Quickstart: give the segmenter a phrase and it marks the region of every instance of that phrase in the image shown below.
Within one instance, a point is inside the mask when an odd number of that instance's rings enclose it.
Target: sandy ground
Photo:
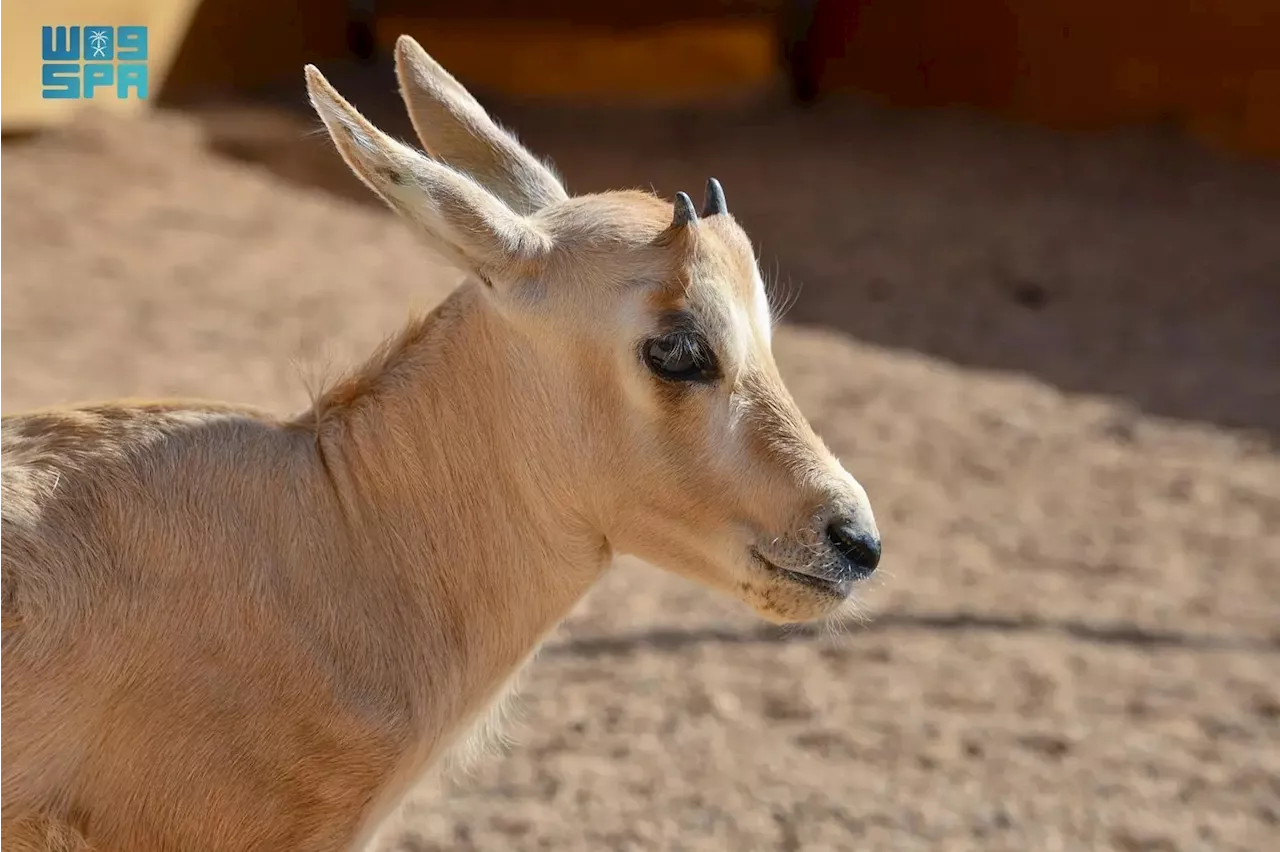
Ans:
[[[775,348],[800,404],[872,495],[885,539],[885,568],[864,595],[866,620],[835,635],[764,628],[740,608],[646,566],[622,565],[576,612],[529,671],[510,748],[454,782],[428,784],[386,835],[387,850],[1107,850],[1155,852],[1271,849],[1280,832],[1280,176],[1274,168],[1226,161],[1152,135],[1072,140],[956,116],[911,117],[831,103],[806,114],[755,105],[702,113],[498,110],[534,147],[553,156],[575,191],[639,185],[698,193],[708,171],[724,181],[730,205],[759,243],[765,269],[801,292]],[[305,403],[307,382],[363,354],[413,309],[432,305],[452,284],[406,230],[363,194],[307,120],[232,107],[129,124],[102,122],[3,147],[3,410],[90,398],[174,394],[231,398],[291,411]],[[370,104],[367,112],[406,133],[388,103]]]

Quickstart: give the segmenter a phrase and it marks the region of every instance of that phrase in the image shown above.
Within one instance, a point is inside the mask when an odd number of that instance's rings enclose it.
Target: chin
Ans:
[[[781,625],[809,624],[822,622],[844,611],[847,600],[823,600],[797,598],[786,599],[754,600],[748,602],[759,616],[770,623]]]
[[[740,598],[762,618],[774,624],[801,624],[821,621],[836,615],[845,609],[851,598],[854,584],[852,580],[829,580],[782,568],[753,552],[752,557],[752,576],[738,584]]]
[[[781,568],[752,551],[749,561],[717,565],[709,560],[693,562],[700,570],[675,571],[688,579],[743,602],[765,621],[779,625],[802,624],[820,622],[848,611],[854,584],[851,580],[832,581]],[[671,559],[669,563],[689,565],[692,560]]]
[[[823,621],[846,610],[851,597],[851,586],[821,586],[787,577],[772,577],[762,581],[748,581],[740,584],[740,598],[763,619],[774,624],[803,624]]]

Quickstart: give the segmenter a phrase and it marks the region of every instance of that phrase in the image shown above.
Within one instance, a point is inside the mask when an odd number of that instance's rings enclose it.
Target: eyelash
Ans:
[[[713,350],[704,338],[695,332],[683,331],[672,331],[645,341],[641,348],[641,357],[648,368],[657,376],[666,381],[686,383],[694,382],[707,383],[719,378],[719,371]],[[670,364],[677,359],[685,359],[678,362],[683,365],[687,359],[687,367],[674,370]],[[666,345],[666,353],[655,351],[662,345]]]

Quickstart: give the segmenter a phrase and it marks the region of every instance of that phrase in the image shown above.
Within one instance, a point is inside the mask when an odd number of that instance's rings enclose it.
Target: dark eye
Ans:
[[[691,382],[698,381],[704,382],[713,380],[717,374],[715,358],[709,346],[701,336],[687,332],[674,332],[649,340],[644,346],[643,352],[646,363],[655,374],[662,378],[673,381]]]

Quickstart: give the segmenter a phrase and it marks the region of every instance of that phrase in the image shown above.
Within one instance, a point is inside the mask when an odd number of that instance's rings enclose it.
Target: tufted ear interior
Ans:
[[[557,176],[516,140],[514,136],[497,125],[471,94],[411,37],[403,34],[397,41],[395,55],[401,94],[419,139],[429,155],[466,173],[517,212],[528,215],[556,202],[566,200],[568,196]]]
[[[347,102],[314,66],[306,66],[306,78],[310,101],[328,130],[340,154],[355,174],[393,209],[420,228],[426,238],[449,261],[491,283],[508,282],[546,255],[551,243],[549,236],[470,175],[438,161],[384,134]]]

